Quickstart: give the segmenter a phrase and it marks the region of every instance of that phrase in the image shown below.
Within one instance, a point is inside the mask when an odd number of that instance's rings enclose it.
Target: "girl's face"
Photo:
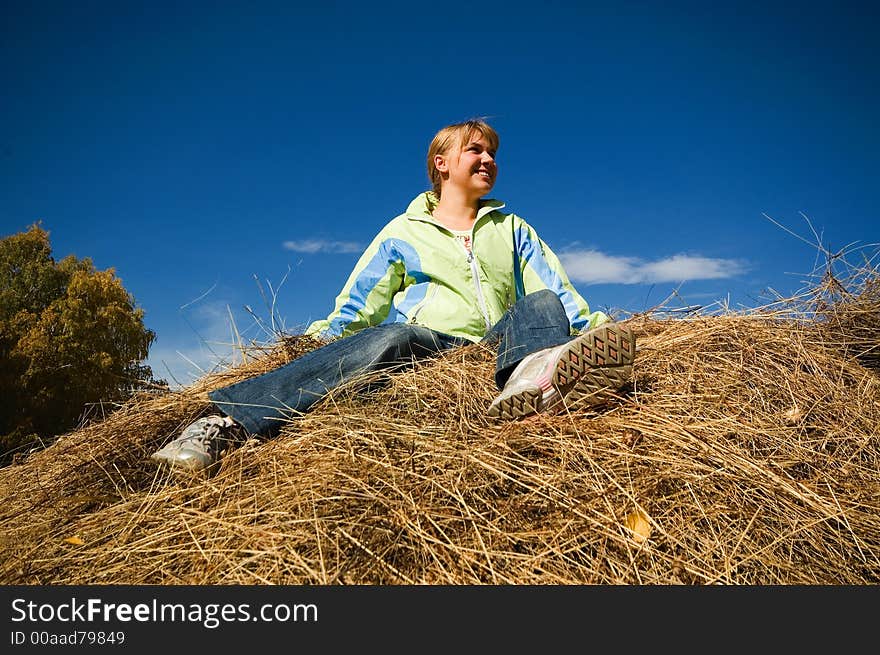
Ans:
[[[497,165],[495,161],[495,151],[491,150],[486,140],[479,132],[475,132],[469,143],[462,148],[454,148],[444,155],[439,156],[435,164],[440,172],[448,172],[448,178],[443,182],[444,189],[448,186],[456,186],[470,195],[481,197],[491,190],[497,176]]]

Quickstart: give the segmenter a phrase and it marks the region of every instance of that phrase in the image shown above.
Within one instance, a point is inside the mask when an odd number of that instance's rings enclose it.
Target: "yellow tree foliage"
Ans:
[[[0,239],[0,414],[0,464],[7,463],[14,450],[50,441],[55,436],[76,427],[86,407],[94,403],[118,401],[129,395],[140,383],[152,380],[152,371],[142,364],[156,335],[143,324],[143,314],[112,268],[98,272],[88,258],[80,260],[71,255],[58,263],[52,258],[48,232],[35,223],[28,231]]]

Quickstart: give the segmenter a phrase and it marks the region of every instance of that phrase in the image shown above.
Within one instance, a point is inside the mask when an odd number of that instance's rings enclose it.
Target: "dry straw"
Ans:
[[[211,478],[172,478],[147,463],[149,454],[208,408],[207,390],[274,368],[316,345],[310,339],[285,338],[270,350],[250,349],[243,365],[207,376],[182,391],[142,395],[0,472],[0,581],[6,584],[518,584],[807,584],[863,585],[880,582],[880,385],[877,347],[880,342],[880,283],[870,265],[841,276],[828,273],[800,295],[746,311],[702,310],[678,314],[661,309],[625,318],[639,336],[633,383],[596,409],[570,407],[557,414],[498,424],[483,415],[494,394],[492,353],[476,344],[382,377],[368,392],[352,386],[337,391],[304,416],[292,417],[278,438],[249,442],[225,456],[221,470]]]

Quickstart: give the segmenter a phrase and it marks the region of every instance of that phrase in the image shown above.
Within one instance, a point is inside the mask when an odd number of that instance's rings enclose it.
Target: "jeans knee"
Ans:
[[[565,309],[560,299],[556,293],[549,289],[544,289],[530,293],[522,298],[521,302],[534,310],[540,311],[543,313],[550,313],[558,311],[565,315]]]
[[[389,323],[391,324],[376,326],[370,329],[373,333],[375,339],[388,343],[409,343],[430,338],[431,330],[420,326],[403,323]]]
[[[401,323],[392,323],[390,324],[377,326],[364,330],[365,348],[374,350],[380,359],[395,360],[425,353],[435,352],[441,348],[433,331],[425,327]]]
[[[411,325],[404,323],[390,323],[386,325],[379,325],[368,329],[376,335],[381,335],[382,338],[390,340],[406,339],[412,334]]]

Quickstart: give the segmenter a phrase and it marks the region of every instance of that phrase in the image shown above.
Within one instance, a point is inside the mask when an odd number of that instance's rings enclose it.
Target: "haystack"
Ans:
[[[568,584],[729,585],[862,585],[880,583],[880,377],[877,369],[880,334],[880,285],[873,270],[842,280],[830,275],[806,293],[750,310],[655,311],[623,317],[637,333],[639,346],[632,384],[593,408],[569,407],[556,414],[498,423],[483,414],[494,395],[492,353],[476,344],[383,376],[381,385],[344,387],[303,416],[291,417],[277,439],[250,442],[225,456],[222,467],[213,477],[173,477],[148,463],[149,454],[208,408],[207,391],[276,367],[317,345],[308,338],[283,338],[268,349],[248,349],[245,363],[205,377],[181,391],[142,395],[0,472],[0,580],[5,584],[54,585],[81,584],[503,585]]]

